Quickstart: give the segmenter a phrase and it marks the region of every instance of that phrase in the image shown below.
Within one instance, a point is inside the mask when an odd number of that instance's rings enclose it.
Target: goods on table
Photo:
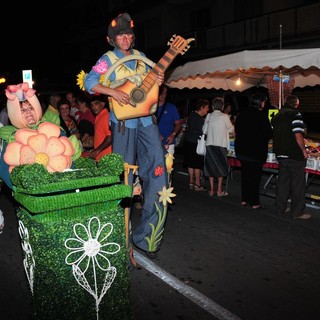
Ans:
[[[320,171],[320,142],[312,139],[307,139],[306,137],[305,142],[305,146],[308,151],[309,155],[306,166],[307,169],[316,170]],[[266,161],[268,163],[277,163],[277,161],[275,153],[273,153],[273,143],[272,138],[269,142],[268,147],[268,153]],[[235,151],[235,147],[234,138],[230,138],[230,148],[228,152],[228,157],[236,157]]]

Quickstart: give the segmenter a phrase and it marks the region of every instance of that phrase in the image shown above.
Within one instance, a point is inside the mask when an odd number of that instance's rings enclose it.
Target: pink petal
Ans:
[[[45,134],[37,134],[39,135],[29,137],[28,142],[27,144],[36,152],[45,152],[48,139],[47,138]]]
[[[7,163],[8,165],[15,166],[20,165],[20,151],[22,146],[20,143],[16,142],[13,142],[8,144],[5,152],[3,158],[6,164]]]
[[[15,166],[10,166],[8,171],[9,171],[10,174]]]
[[[35,162],[35,159],[36,153],[33,149],[28,146],[22,146],[20,153],[20,164],[31,164]]]
[[[63,136],[59,138],[61,142],[65,144],[66,149],[63,154],[68,156],[72,156],[74,153],[75,152],[74,147],[71,143],[69,139],[66,137]]]
[[[70,157],[69,157],[61,155],[56,157],[51,157],[48,165],[47,168],[49,172],[56,172],[54,171],[60,172],[66,169],[71,167],[69,165],[71,164]]]
[[[64,143],[60,141],[60,139],[56,137],[51,137],[47,140],[46,149],[46,153],[49,157],[62,155],[65,151],[66,147]]]
[[[16,141],[21,143],[25,145],[29,144],[27,142],[30,136],[33,136],[38,134],[36,130],[28,129],[20,129],[16,131],[15,136]]]
[[[39,133],[44,133],[48,138],[53,137],[59,137],[61,132],[60,127],[53,123],[48,122],[44,122],[39,125],[38,130]]]

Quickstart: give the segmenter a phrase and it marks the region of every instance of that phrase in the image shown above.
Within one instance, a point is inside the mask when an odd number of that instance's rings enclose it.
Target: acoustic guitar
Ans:
[[[157,108],[159,88],[156,82],[156,76],[159,71],[165,72],[177,55],[179,54],[183,55],[190,47],[189,43],[196,39],[192,38],[186,40],[180,36],[173,35],[168,44],[170,47],[157,64],[153,63],[153,67],[148,74],[142,77],[142,82],[140,76],[136,76],[132,77],[128,80],[122,81],[120,85],[112,87],[127,93],[130,97],[130,102],[127,104],[121,104],[111,97],[109,97],[109,102],[110,108],[114,111],[115,115],[118,120],[123,120],[146,116],[154,114]],[[151,61],[142,56],[135,55],[134,59],[139,59],[143,61]]]

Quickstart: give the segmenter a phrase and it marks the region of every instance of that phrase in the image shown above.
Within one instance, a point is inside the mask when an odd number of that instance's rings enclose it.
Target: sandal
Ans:
[[[193,184],[195,183],[189,183],[189,189],[192,190],[193,190],[195,185]]]
[[[197,191],[207,191],[207,189],[202,186],[196,185],[195,183],[194,188],[194,190]]]
[[[245,207],[249,204],[247,202],[243,201],[239,204],[242,206]]]
[[[255,205],[251,207],[253,210],[259,210],[264,209],[264,206],[260,205]]]
[[[220,193],[217,192],[217,196],[219,197],[223,197],[228,196],[228,193],[225,191],[223,191]]]

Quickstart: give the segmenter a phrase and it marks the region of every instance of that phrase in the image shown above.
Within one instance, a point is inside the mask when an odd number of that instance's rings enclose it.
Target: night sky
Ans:
[[[26,2],[19,5],[15,3],[10,5],[6,4],[2,5],[1,15],[8,23],[3,23],[0,29],[1,48],[0,71],[0,77],[4,76],[12,83],[17,83],[22,82],[22,69],[33,69],[38,66],[42,56],[59,49],[60,42],[59,37],[63,36],[62,32],[65,21],[63,17],[63,13],[59,7],[46,2],[46,8],[38,6],[31,9],[29,1],[29,6]]]

